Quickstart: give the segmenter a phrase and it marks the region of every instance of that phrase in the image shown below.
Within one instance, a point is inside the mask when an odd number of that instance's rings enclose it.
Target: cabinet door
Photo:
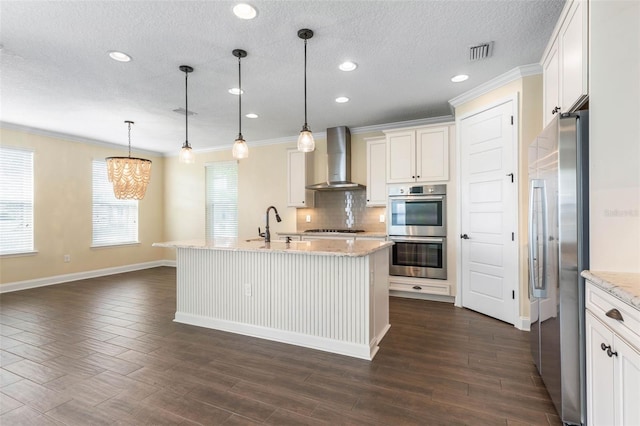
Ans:
[[[310,153],[306,153],[295,150],[287,151],[288,159],[288,190],[287,205],[290,207],[306,207],[310,208],[314,206],[313,201],[313,191],[306,190],[305,186],[307,185],[311,173],[310,166],[311,160]]]
[[[615,413],[616,417],[615,422],[616,425],[640,425],[640,353],[616,335],[614,335],[614,350],[618,353],[615,362],[616,368],[614,381],[615,383]]]
[[[415,181],[415,130],[387,134],[387,183],[403,183]]]
[[[367,141],[367,175],[366,206],[386,206],[386,138],[379,138],[381,139]]]
[[[563,112],[573,111],[582,103],[588,92],[587,68],[588,58],[588,37],[587,32],[588,22],[587,9],[588,5],[585,0],[574,0],[562,25],[558,37],[560,53],[560,105]]]
[[[587,423],[594,426],[603,425],[612,425],[614,421],[614,359],[608,356],[606,350],[601,349],[603,344],[610,347],[613,343],[613,333],[594,316],[591,312],[587,311],[586,316],[586,363],[587,391]]]
[[[421,182],[444,181],[448,180],[449,176],[449,144],[448,127],[437,128],[421,129],[416,131],[416,181]]]
[[[543,62],[543,120],[544,120],[543,127],[547,125],[554,117],[554,111],[556,107],[560,107],[560,78],[559,57],[558,40],[556,39]]]

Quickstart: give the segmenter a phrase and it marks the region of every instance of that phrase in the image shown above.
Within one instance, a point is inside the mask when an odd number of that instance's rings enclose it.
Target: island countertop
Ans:
[[[329,256],[348,256],[355,257],[366,256],[375,252],[393,245],[393,242],[386,241],[330,239],[306,241],[292,241],[288,243],[281,241],[273,241],[266,243],[261,239],[219,238],[212,240],[197,240],[177,241],[154,243],[154,247],[199,249],[206,250],[284,253]]]

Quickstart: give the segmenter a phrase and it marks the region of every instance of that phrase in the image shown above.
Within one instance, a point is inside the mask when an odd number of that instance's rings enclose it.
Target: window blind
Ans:
[[[32,151],[16,148],[0,147],[0,254],[14,254],[34,251],[34,204],[33,200],[34,194],[34,156]]]
[[[238,165],[237,161],[226,161],[224,162],[216,162],[206,166],[206,239],[212,239],[218,237],[238,237],[238,209],[237,205],[238,189]]]
[[[103,246],[138,243],[138,200],[120,200],[115,198],[112,185],[108,180],[106,162],[99,160],[94,160],[92,164],[93,198],[93,209],[92,217],[93,229],[92,246]]]

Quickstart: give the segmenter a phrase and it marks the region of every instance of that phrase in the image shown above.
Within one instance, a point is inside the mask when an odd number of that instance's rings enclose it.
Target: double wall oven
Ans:
[[[420,186],[394,186],[389,188],[388,199],[388,231],[389,239],[395,243],[390,252],[390,275],[422,278],[447,279],[446,238],[446,185],[422,185]]]

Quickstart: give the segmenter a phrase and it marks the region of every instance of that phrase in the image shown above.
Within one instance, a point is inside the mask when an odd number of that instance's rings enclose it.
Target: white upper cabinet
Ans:
[[[305,189],[306,185],[310,185],[313,178],[313,152],[306,153],[295,150],[287,150],[288,168],[287,206],[291,207],[314,208],[314,191]]]
[[[447,181],[449,177],[449,126],[434,126],[385,132],[387,143],[387,183],[401,183]]]
[[[366,207],[381,206],[386,206],[386,140],[383,136],[379,138],[372,138],[366,139],[367,173],[366,200]]]
[[[543,98],[543,110],[544,124],[548,124],[556,113],[574,111],[582,105],[588,95],[588,0],[569,0],[566,4],[542,60],[544,93]]]

